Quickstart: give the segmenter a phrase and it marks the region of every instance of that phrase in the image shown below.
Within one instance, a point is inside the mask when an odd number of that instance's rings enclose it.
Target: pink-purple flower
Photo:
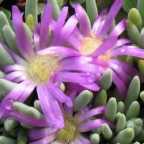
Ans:
[[[30,40],[24,28],[23,20],[22,19],[22,15],[17,7],[14,6],[12,9],[12,19],[14,30],[16,34],[16,41],[19,52],[19,55],[13,51],[9,51],[11,55],[15,61],[15,64],[6,66],[4,69],[6,73],[5,79],[17,82],[18,86],[13,89],[12,91],[7,94],[0,104],[1,109],[0,114],[1,117],[12,117],[24,123],[26,122],[27,124],[39,126],[45,125],[46,123],[52,127],[60,128],[64,127],[64,121],[63,114],[61,108],[65,105],[68,107],[72,107],[72,101],[70,97],[63,92],[60,88],[61,83],[67,82],[70,83],[75,83],[81,86],[95,91],[99,89],[99,87],[95,82],[94,84],[95,79],[88,72],[87,67],[96,72],[95,66],[88,64],[89,58],[85,57],[80,57],[76,51],[69,48],[62,44],[60,46],[58,37],[60,33],[68,37],[73,31],[77,23],[77,20],[74,16],[68,19],[68,20],[65,24],[65,20],[63,17],[66,13],[68,7],[64,7],[61,13],[61,15],[57,21],[52,18],[52,11],[51,7],[48,3],[45,8],[41,19],[41,23],[38,24],[33,32],[32,40]],[[25,102],[31,94],[36,88],[38,98],[40,102],[41,108],[44,114],[44,120],[35,120],[26,116],[22,115],[18,113],[14,110],[12,105],[14,101]],[[57,29],[57,31],[53,31]]]
[[[109,68],[112,70],[113,80],[114,83],[119,91],[123,93],[126,89],[129,76],[134,74],[135,73],[135,69],[129,64],[123,61],[119,60],[118,56],[132,56],[140,58],[144,58],[144,52],[143,50],[132,45],[130,41],[124,38],[121,38],[120,36],[126,28],[127,24],[126,20],[125,19],[120,21],[117,25],[113,27],[114,20],[116,16],[121,8],[123,3],[123,0],[115,0],[114,3],[107,14],[103,13],[96,17],[96,19],[92,27],[90,21],[86,12],[82,7],[80,4],[73,4],[73,6],[75,10],[75,15],[78,20],[78,26],[73,33],[67,40],[68,43],[82,56],[89,57],[90,61],[90,63],[95,65],[96,67],[97,65],[97,70],[95,74],[97,80],[99,80],[104,71]]]
[[[88,132],[92,130],[95,130],[100,127],[105,123],[106,123],[106,120],[102,118],[96,118],[96,116],[100,115],[102,116],[105,111],[105,107],[104,106],[100,106],[100,107],[89,109],[90,108],[83,109],[83,110],[79,112],[73,113],[73,110],[70,112],[65,111],[64,113],[65,121],[65,125],[63,129],[52,129],[48,127],[46,127],[39,129],[33,128],[35,129],[30,130],[29,135],[29,144],[49,144],[53,143],[60,144],[90,144],[91,142],[81,134]]]

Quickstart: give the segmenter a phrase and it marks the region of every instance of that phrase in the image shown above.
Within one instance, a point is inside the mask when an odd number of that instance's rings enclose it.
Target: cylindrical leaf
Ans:
[[[106,90],[109,89],[112,83],[112,71],[109,69],[104,72],[102,77],[100,81],[102,88]]]
[[[94,22],[98,13],[97,7],[96,0],[86,0],[86,10],[92,24]]]
[[[140,112],[140,105],[137,101],[133,101],[131,105],[129,107],[126,114],[127,119],[129,119],[134,118],[138,116]]]
[[[136,101],[138,97],[140,92],[140,80],[138,76],[135,76],[132,80],[129,86],[126,100],[125,103],[126,101],[126,106],[128,107],[135,99]]]
[[[128,21],[128,25],[127,30],[129,38],[134,42],[139,45],[140,41],[140,33],[138,29],[135,24],[134,24],[130,21]]]
[[[91,135],[90,138],[92,144],[99,144],[100,142],[100,138],[99,134],[95,133]]]
[[[125,105],[123,101],[119,101],[118,104],[118,112],[119,112],[123,113],[125,110]]]
[[[27,105],[20,102],[14,102],[13,104],[13,108],[17,111],[25,114],[32,117],[37,119],[41,119],[42,118],[42,114],[36,109]]]
[[[82,91],[79,95],[80,96],[77,96],[74,103],[74,107],[76,111],[80,110],[89,104],[89,103],[92,99],[93,97],[93,93],[87,90]]]
[[[116,128],[117,133],[118,132],[122,130],[126,127],[126,121],[127,123],[125,115],[121,113],[119,113],[117,117]]]
[[[140,96],[141,99],[144,103],[144,91],[141,91]]]
[[[101,128],[101,131],[105,139],[109,140],[110,139],[111,139],[113,134],[111,129],[108,124],[104,124]]]
[[[18,125],[18,124],[15,120],[11,119],[6,119],[4,122],[4,127],[7,132],[9,132],[16,128]]]
[[[15,51],[17,52],[18,50],[17,49],[16,40],[16,36],[10,25],[5,25],[2,30],[4,39],[6,43],[8,46],[8,48],[10,48]]]
[[[105,105],[107,101],[107,92],[105,90],[101,90],[95,98],[95,105],[97,106],[101,105]]]
[[[131,128],[127,128],[119,132],[117,136],[116,137],[115,141],[121,144],[131,144],[133,140],[135,135],[134,134],[134,130]]]
[[[117,103],[116,98],[112,98],[114,97],[110,98],[107,104],[106,113],[105,114],[107,119],[111,121],[113,121],[115,119],[117,111]]]
[[[2,67],[8,65],[14,64],[14,62],[10,55],[8,53],[1,44],[0,47],[0,56],[1,60],[0,63],[0,67]]]
[[[142,18],[140,13],[136,8],[132,8],[132,10],[131,8],[128,14],[128,19],[139,28],[141,28],[142,24]]]
[[[26,1],[25,12],[25,18],[26,20],[28,16],[31,15],[32,15],[34,23],[34,25],[36,25],[38,21],[38,0],[28,0]]]

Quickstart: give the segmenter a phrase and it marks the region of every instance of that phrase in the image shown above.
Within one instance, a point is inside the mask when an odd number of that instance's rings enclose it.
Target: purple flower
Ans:
[[[59,39],[56,38],[54,28],[61,26],[61,29],[57,29],[57,37],[61,33],[68,36],[67,32],[72,33],[74,28],[70,26],[72,22],[77,23],[77,21],[74,17],[69,19],[65,24],[65,19],[63,19],[63,15],[65,15],[66,7],[63,9],[60,17],[57,22],[52,19],[52,10],[50,5],[48,3],[45,8],[41,19],[41,23],[39,23],[33,33],[33,38],[34,39],[30,40],[24,28],[23,20],[22,19],[22,15],[18,9],[15,5],[12,9],[12,20],[14,29],[16,34],[16,38],[17,46],[19,51],[19,55],[12,51],[10,52],[12,56],[15,61],[15,65],[10,65],[5,67],[6,76],[5,79],[17,82],[18,86],[8,93],[2,101],[0,105],[1,109],[0,114],[1,117],[13,117],[21,122],[26,123],[32,125],[41,126],[47,124],[54,127],[62,128],[64,125],[63,112],[62,114],[61,108],[64,104],[68,107],[72,107],[72,102],[70,97],[64,94],[64,93],[60,88],[60,84],[64,82],[75,83],[79,85],[88,89],[94,90],[98,90],[99,88],[94,82],[94,80],[88,72],[86,67],[89,67],[95,71],[96,71],[95,66],[88,64],[89,58],[83,57],[79,57],[76,51],[70,48],[59,45]],[[35,120],[31,118],[18,113],[13,109],[12,105],[14,101],[25,102],[34,90],[36,89],[39,101],[43,112],[45,116],[44,120]]]
[[[62,129],[57,130],[57,129],[46,128],[36,129],[37,128],[30,130],[29,135],[29,144],[47,144],[51,143],[62,144],[68,144],[66,143],[73,144],[90,144],[90,141],[81,134],[84,133],[85,133],[98,128],[104,124],[107,121],[101,118],[96,118],[97,115],[100,115],[99,116],[105,112],[105,107],[101,106],[102,107],[99,107],[91,109],[86,109],[81,111],[74,114],[73,114],[72,110],[71,112],[65,112],[65,127]]]
[[[120,92],[124,92],[126,88],[126,83],[127,85],[129,75],[133,75],[135,71],[133,67],[125,62],[119,60],[117,56],[132,56],[140,58],[144,58],[144,50],[143,50],[131,45],[129,40],[123,38],[119,38],[120,34],[126,29],[127,24],[125,20],[120,21],[113,29],[112,25],[113,23],[115,18],[123,4],[122,1],[124,0],[115,0],[108,14],[102,14],[97,17],[92,27],[89,19],[84,9],[78,4],[72,4],[75,9],[75,15],[79,21],[78,26],[73,33],[69,39],[67,40],[69,44],[73,45],[72,46],[80,55],[85,56],[90,58],[90,63],[95,65],[97,66],[96,77],[98,79],[100,79],[100,77],[105,70],[109,68],[112,70],[113,74],[113,81],[114,83],[117,87]]]

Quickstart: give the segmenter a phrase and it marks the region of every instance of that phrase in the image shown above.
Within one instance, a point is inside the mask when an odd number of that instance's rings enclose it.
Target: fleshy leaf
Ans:
[[[126,100],[125,103],[127,108],[133,101],[137,100],[138,97],[140,92],[140,80],[138,76],[135,76],[132,80],[129,86]]]
[[[26,21],[28,17],[30,15],[32,15],[33,19],[34,25],[36,25],[38,21],[38,0],[28,0],[26,1],[25,12],[25,17]]]
[[[131,128],[127,128],[119,132],[117,136],[116,137],[115,142],[122,144],[131,144],[134,138],[135,134],[134,135],[134,130]]]
[[[143,24],[142,19],[140,12],[135,8],[133,8],[131,9],[130,10],[128,14],[128,20],[129,20],[139,28],[143,27],[142,26],[142,22]]]
[[[96,0],[86,0],[86,10],[92,24],[94,22],[98,13],[97,7]]]
[[[104,138],[108,140],[112,138],[113,133],[111,129],[108,124],[104,124],[101,128],[102,136],[103,134]]]
[[[117,115],[116,129],[117,133],[118,132],[122,130],[126,127],[126,121],[127,123],[126,118],[124,114],[119,112]]]
[[[100,138],[99,134],[95,133],[90,136],[90,141],[91,139],[92,144],[99,144],[100,140]]]
[[[129,119],[134,118],[138,116],[140,112],[140,105],[137,101],[133,101],[129,107],[126,114],[127,119]]]
[[[90,101],[92,100],[93,96],[92,92],[88,91],[89,90],[85,90],[81,92],[76,98],[74,103],[74,107],[76,111],[80,110],[89,104]]]
[[[117,103],[116,98],[112,97],[113,98],[110,98],[108,102],[106,108],[107,106],[106,111],[106,113],[105,114],[107,119],[111,121],[113,121],[115,119],[117,111]]]
[[[96,106],[101,105],[105,105],[107,101],[107,92],[105,90],[101,90],[95,98],[95,104]]]
[[[109,89],[112,83],[112,71],[109,69],[104,72],[102,77],[100,81],[102,88],[106,90]]]
[[[27,105],[20,102],[15,102],[13,103],[13,107],[17,112],[24,113],[26,115],[30,116],[37,119],[41,119],[42,118],[42,114],[36,109]]]

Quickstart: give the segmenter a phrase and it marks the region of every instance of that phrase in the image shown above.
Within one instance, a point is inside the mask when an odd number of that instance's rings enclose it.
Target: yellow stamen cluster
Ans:
[[[65,127],[63,129],[59,130],[59,132],[57,134],[56,140],[60,142],[67,143],[69,143],[73,141],[74,139],[75,141],[75,139],[78,135],[79,134],[78,129],[76,122],[76,119],[73,118],[69,116],[66,116],[65,119]]]
[[[80,51],[82,55],[90,55],[94,53],[98,47],[102,44],[102,40],[100,38],[94,37],[87,37],[83,38],[83,39],[81,43]]]
[[[48,81],[58,68],[59,67],[58,64],[58,58],[56,56],[50,55],[44,55],[46,56],[41,55],[37,55],[30,59],[30,60],[27,66],[27,74],[30,79],[34,82],[38,84],[44,83]]]

